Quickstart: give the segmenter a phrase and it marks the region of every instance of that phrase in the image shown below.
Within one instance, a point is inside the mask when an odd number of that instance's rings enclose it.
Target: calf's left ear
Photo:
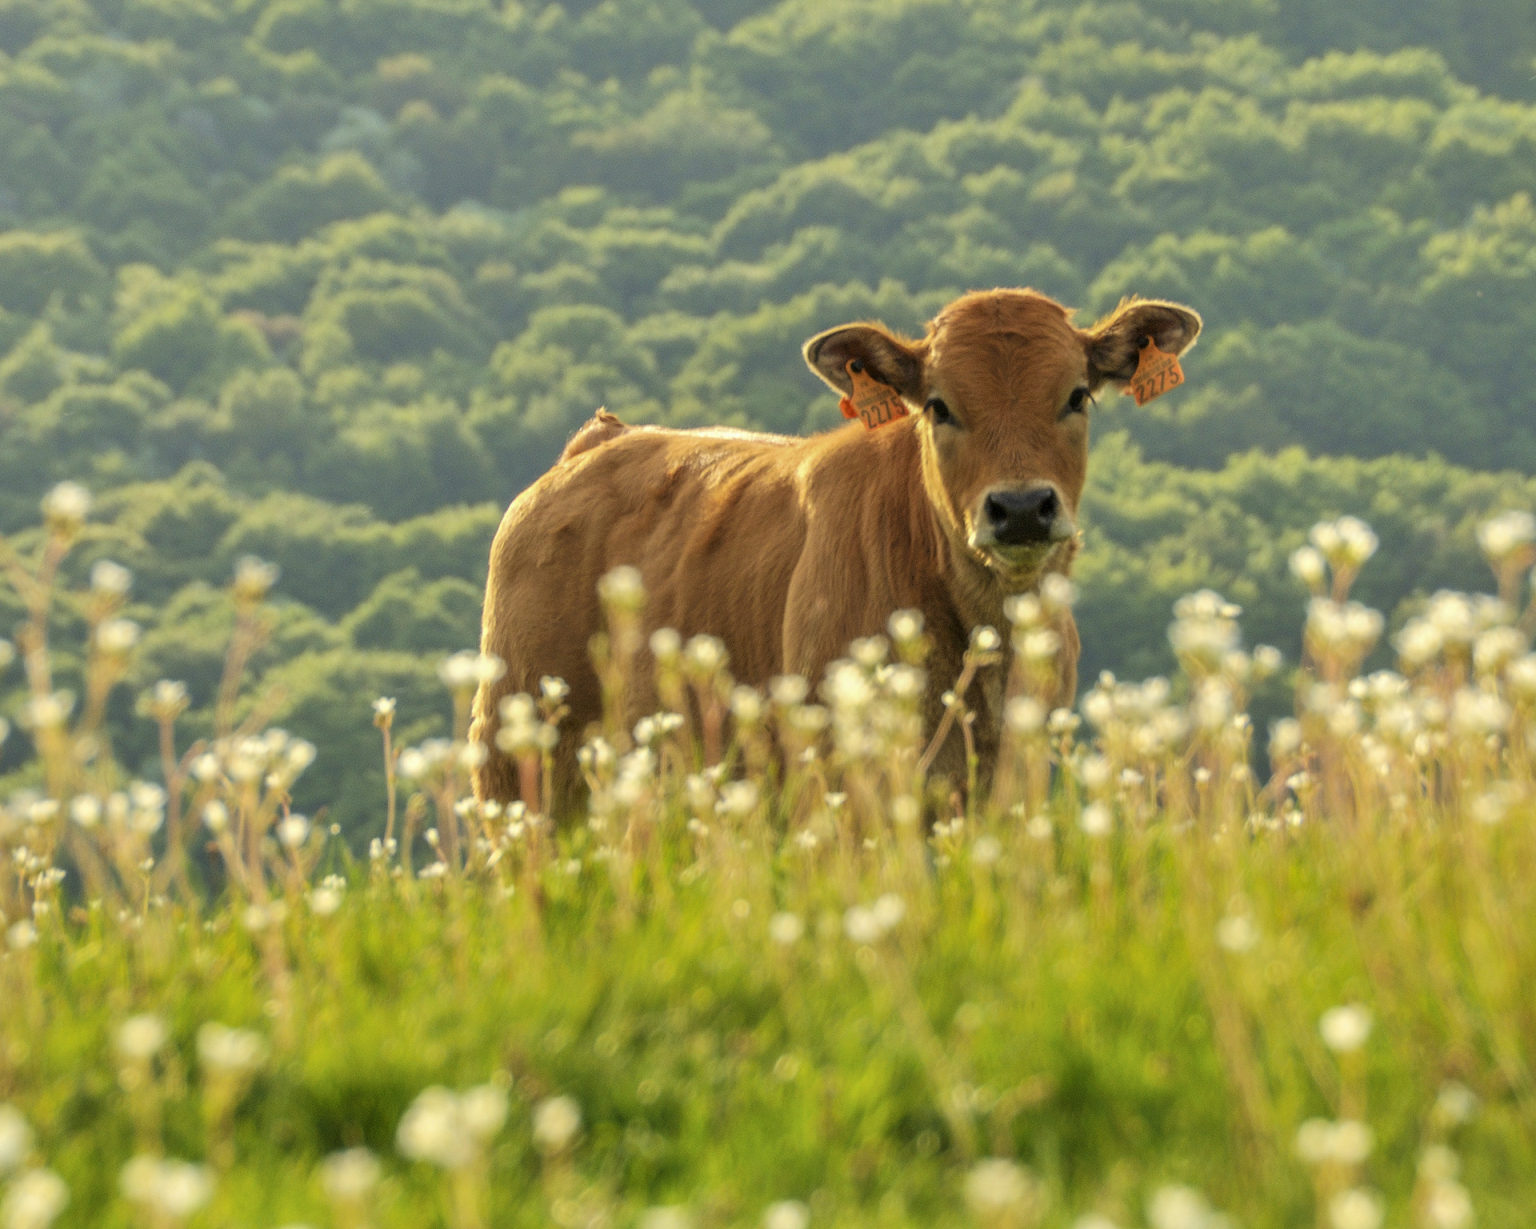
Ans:
[[[1140,348],[1149,336],[1160,351],[1177,356],[1193,345],[1202,327],[1201,317],[1190,308],[1167,301],[1127,299],[1110,315],[1100,321],[1090,330],[1089,359],[1095,381],[1128,382],[1138,369]]]
[[[849,361],[859,361],[874,380],[891,388],[905,398],[915,401],[921,397],[925,350],[922,344],[911,342],[894,334],[879,323],[858,323],[838,327],[817,335],[804,343],[803,354],[810,368],[843,397],[852,394],[852,384],[847,371]]]

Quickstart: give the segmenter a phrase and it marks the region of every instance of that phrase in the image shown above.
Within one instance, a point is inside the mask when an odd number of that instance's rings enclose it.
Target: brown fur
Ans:
[[[975,546],[977,519],[987,492],[1044,481],[1055,485],[1074,522],[1087,471],[1087,416],[1063,412],[1073,389],[1125,383],[1135,370],[1138,342],[1150,334],[1164,352],[1180,353],[1193,343],[1201,325],[1197,314],[1172,304],[1130,300],[1088,331],[1073,327],[1068,310],[1031,290],[969,293],[943,309],[918,342],[900,338],[876,323],[844,326],[807,341],[805,359],[835,390],[849,392],[845,363],[854,358],[903,396],[914,414],[873,432],[858,423],[806,439],[716,429],[686,430],[628,426],[603,410],[577,432],[554,467],[512,502],[492,546],[481,647],[506,661],[506,676],[478,691],[471,737],[492,749],[474,784],[479,797],[515,798],[515,772],[494,744],[498,702],[508,693],[537,691],[541,675],[559,676],[571,685],[570,708],[559,757],[568,780],[579,735],[600,715],[600,696],[587,648],[601,621],[596,582],[610,569],[627,563],[641,570],[647,596],[644,627],[720,636],[737,680],[759,687],[780,673],[799,673],[815,683],[855,637],[879,633],[897,608],[920,609],[932,644],[925,718],[933,729],[975,626],[1005,627],[1004,598],[1037,586],[1045,572],[1070,570],[1075,537],[1029,558]],[[981,688],[976,735],[986,780],[999,745],[1001,682]],[[1075,695],[1078,637],[1069,616],[1063,624],[1061,704]],[[959,426],[936,425],[922,407],[936,396],[951,406]],[[959,738],[950,739],[934,766],[957,775],[963,762]]]

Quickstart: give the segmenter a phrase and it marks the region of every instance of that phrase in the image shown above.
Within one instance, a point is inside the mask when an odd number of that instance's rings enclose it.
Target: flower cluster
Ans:
[[[487,1145],[501,1131],[509,1111],[508,1093],[500,1084],[488,1083],[457,1093],[439,1086],[429,1087],[417,1096],[400,1121],[396,1136],[397,1145],[402,1154],[414,1160],[426,1161],[448,1170],[462,1169],[480,1161]]]
[[[63,1180],[50,1169],[31,1165],[35,1136],[26,1120],[14,1106],[0,1101],[0,1183],[6,1183],[4,1194],[0,1198],[0,1225],[7,1229],[48,1229],[68,1204],[70,1192]]]

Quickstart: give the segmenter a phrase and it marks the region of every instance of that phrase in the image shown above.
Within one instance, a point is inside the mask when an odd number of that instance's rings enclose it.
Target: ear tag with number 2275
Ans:
[[[911,413],[895,390],[873,379],[860,360],[854,359],[845,364],[853,388],[852,395],[841,398],[840,407],[845,418],[862,420],[867,429],[873,430],[907,416]]]
[[[1142,406],[1156,397],[1183,383],[1185,378],[1177,355],[1159,351],[1155,341],[1149,335],[1140,351],[1138,367],[1130,382],[1130,390],[1138,407]]]

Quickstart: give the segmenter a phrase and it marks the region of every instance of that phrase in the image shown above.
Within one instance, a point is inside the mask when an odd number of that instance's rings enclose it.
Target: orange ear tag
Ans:
[[[1161,352],[1152,338],[1148,336],[1145,346],[1141,349],[1138,367],[1130,382],[1130,390],[1138,407],[1142,406],[1156,397],[1183,383],[1185,378],[1177,355]]]
[[[845,366],[853,387],[852,395],[843,397],[840,402],[840,408],[845,418],[862,420],[867,429],[873,430],[909,415],[910,411],[895,390],[873,379],[859,360],[850,360]]]

